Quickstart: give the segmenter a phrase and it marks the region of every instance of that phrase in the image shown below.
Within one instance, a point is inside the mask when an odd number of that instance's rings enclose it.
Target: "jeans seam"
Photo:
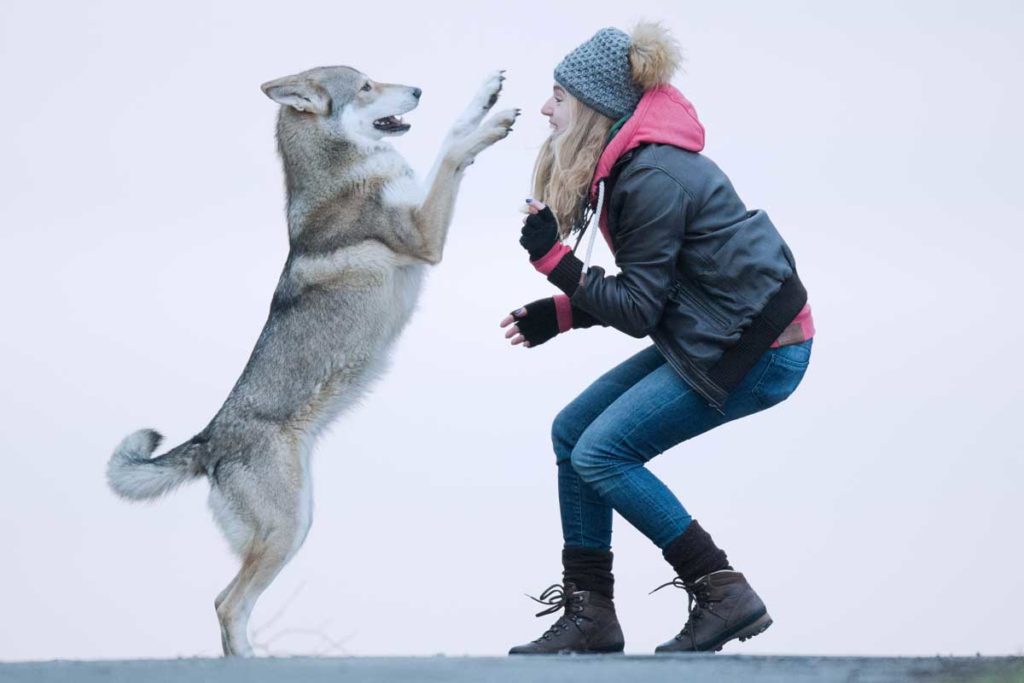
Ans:
[[[625,393],[631,388],[635,386],[661,367],[665,365],[666,361],[655,346],[650,346],[630,358],[635,358],[640,355],[654,353],[658,362],[634,381],[630,382],[619,380],[608,380],[616,394],[615,398],[591,418],[572,442],[572,446],[569,450],[568,466],[574,478],[572,484],[575,488],[572,494],[576,508],[575,520],[577,535],[580,545],[585,545],[585,533],[583,508],[584,486],[588,486],[597,499],[614,510],[613,506],[607,504],[599,492],[583,480],[572,464],[572,454],[586,430],[612,405]]]
[[[770,370],[777,361],[776,356],[774,353],[769,356],[769,359],[756,384],[750,390],[751,394],[757,402],[761,409],[766,409],[774,405],[761,394],[761,389]]]
[[[666,518],[661,507],[647,489],[639,486],[638,491],[643,497],[645,507],[650,510],[658,510],[660,518],[658,527],[667,527],[672,520]],[[624,450],[621,447],[628,438],[639,429],[640,424],[647,419],[657,411],[664,408],[664,404],[653,407],[645,412],[642,417],[638,418],[635,425],[627,432],[621,435],[614,444],[613,450],[618,451]],[[630,459],[626,462],[627,470],[602,479],[600,481],[625,477],[628,471],[635,468],[645,468],[646,463],[665,451],[662,450],[648,458],[640,461]],[[672,496],[683,510],[684,514],[688,514],[685,507],[672,490],[650,470],[646,470],[647,474],[663,486]],[[615,510],[615,506],[608,503],[604,494],[597,488],[580,477],[580,482],[591,487],[599,497]],[[684,391],[676,395],[671,401],[673,403],[681,400],[692,391],[688,386]],[[573,449],[573,452],[578,445],[579,439]],[[657,545],[654,538],[649,539]]]
[[[614,449],[619,450],[622,445],[632,434],[636,432],[639,427],[639,423],[641,423],[648,418],[658,410],[664,408],[664,405],[659,405],[650,409],[640,418],[636,420],[636,424],[627,432],[619,436],[614,444]],[[687,386],[684,391],[672,399],[672,403],[680,400],[693,391]],[[644,465],[658,455],[659,455],[665,451],[659,451],[646,460],[640,461],[639,465],[642,466]],[[681,441],[673,445],[678,445]],[[574,445],[573,451],[575,451],[575,447]]]
[[[578,522],[578,537],[581,545],[585,545],[585,539],[583,519],[583,497],[582,486],[584,483],[577,473],[573,470],[575,477],[575,493]],[[572,470],[571,460],[569,466]]]

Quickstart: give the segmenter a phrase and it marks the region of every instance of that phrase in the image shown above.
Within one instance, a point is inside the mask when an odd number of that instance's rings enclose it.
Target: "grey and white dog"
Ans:
[[[140,430],[123,439],[108,463],[108,481],[117,495],[134,500],[155,498],[191,479],[205,475],[211,484],[209,501],[214,517],[241,560],[241,570],[215,600],[225,655],[252,655],[246,627],[256,601],[302,544],[311,525],[310,453],[317,435],[341,412],[352,405],[384,371],[388,352],[414,310],[426,266],[440,261],[463,172],[481,151],[508,135],[519,110],[505,110],[481,122],[498,98],[504,72],[492,73],[449,132],[423,192],[407,164],[386,139],[410,129],[400,117],[417,106],[421,91],[415,87],[377,82],[350,67],[322,67],[262,84],[263,93],[281,105],[276,134],[285,172],[290,249],[265,324],[245,369],[217,414],[203,431],[163,455],[151,457],[162,437],[152,429]]]

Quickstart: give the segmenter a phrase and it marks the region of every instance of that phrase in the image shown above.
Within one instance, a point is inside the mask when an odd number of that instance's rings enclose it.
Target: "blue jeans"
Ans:
[[[641,351],[600,377],[558,414],[551,429],[558,470],[558,487],[564,545],[610,549],[613,509],[663,550],[683,532],[692,518],[673,493],[643,465],[651,459],[675,445],[728,422],[768,408],[786,399],[799,386],[809,362],[813,340],[768,350],[729,397],[723,408],[724,414],[711,407],[667,363],[654,346]]]

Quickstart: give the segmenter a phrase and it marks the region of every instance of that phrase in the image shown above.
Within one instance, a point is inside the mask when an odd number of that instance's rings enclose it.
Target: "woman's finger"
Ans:
[[[517,326],[512,326],[507,330],[505,334],[505,338],[508,339],[520,333],[520,331]]]
[[[546,208],[546,205],[542,202],[536,200],[530,199],[526,199],[525,211],[530,214],[534,215],[538,214]]]
[[[525,337],[521,335],[519,335],[512,339],[511,343],[512,345],[516,345],[521,344],[525,342]]]
[[[503,328],[515,321],[515,317],[510,314],[501,321],[500,326]]]

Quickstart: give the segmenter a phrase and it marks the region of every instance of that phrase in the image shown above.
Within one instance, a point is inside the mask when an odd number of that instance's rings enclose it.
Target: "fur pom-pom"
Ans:
[[[656,22],[639,22],[632,31],[629,57],[633,79],[644,90],[663,84],[668,83],[678,69],[681,62],[681,56],[678,44],[666,28]]]

